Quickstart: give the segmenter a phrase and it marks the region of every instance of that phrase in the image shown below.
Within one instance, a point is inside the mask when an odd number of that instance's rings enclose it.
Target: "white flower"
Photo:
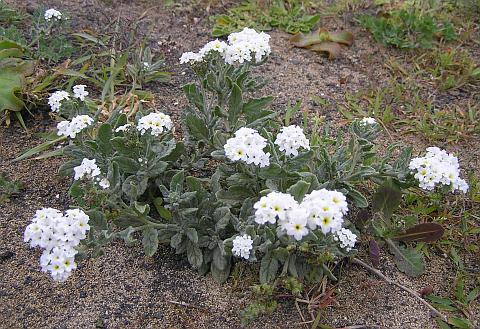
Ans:
[[[245,234],[242,236],[238,236],[232,241],[233,243],[232,253],[237,257],[241,257],[248,260],[250,256],[250,253],[253,247],[253,241],[249,235]]]
[[[121,132],[125,132],[127,130],[129,130],[127,129],[133,125],[127,123],[127,124],[117,127],[115,130],[116,133]]]
[[[291,209],[298,206],[298,204],[295,200],[290,194],[278,192],[271,192],[267,195],[262,197],[259,201],[254,204],[254,209],[256,209],[255,216],[255,221],[259,224],[271,223],[272,224],[276,223],[277,219],[281,221],[286,221],[286,212]]]
[[[305,236],[309,234],[309,231],[307,227],[307,214],[306,210],[299,208],[290,211],[288,222],[285,223],[284,228],[289,236],[293,236],[298,242]]]
[[[370,117],[364,117],[360,122],[361,125],[372,125],[377,124],[376,120],[374,118]]]
[[[100,184],[98,185],[104,189],[106,189],[110,187],[110,183],[109,182],[106,178],[102,178],[98,184]]]
[[[300,205],[290,194],[277,192],[272,192],[267,195],[262,197],[254,204],[255,214],[255,223],[262,225],[269,223],[278,225],[281,231],[285,231],[288,235],[300,240],[314,230],[320,229],[324,235],[337,232],[342,229],[343,217],[348,211],[348,206],[345,195],[340,192],[321,189],[306,195]]]
[[[151,135],[155,136],[159,135],[165,131],[172,129],[173,125],[171,118],[167,115],[163,113],[151,113],[139,119],[137,129],[143,135],[147,130],[151,129]]]
[[[261,62],[264,58],[270,54],[271,50],[269,44],[270,36],[264,32],[258,33],[254,29],[245,28],[243,31],[231,34],[228,38],[228,44],[217,39],[209,42],[202,47],[198,53],[192,52],[183,53],[179,60],[181,64],[189,63],[192,64],[202,61],[207,55],[213,51],[217,52],[222,55],[225,62],[229,64],[233,64],[237,62],[241,64],[245,62],[255,61],[257,63]]]
[[[279,145],[281,151],[285,151],[286,155],[290,155],[297,156],[298,154],[298,149],[301,147],[307,150],[310,150],[309,141],[304,134],[301,127],[294,125],[282,128],[275,141],[275,144]]]
[[[86,85],[75,85],[73,88],[74,97],[79,99],[82,101],[84,101],[85,97],[89,95],[89,94],[85,89]]]
[[[200,49],[199,53],[202,57],[206,55],[212,51],[215,51],[221,54],[223,54],[227,48],[227,43],[220,41],[217,39],[209,42]]]
[[[61,20],[62,16],[62,13],[57,10],[53,9],[49,9],[45,11],[44,16],[44,17],[46,21],[50,21],[53,17],[54,20]]]
[[[31,223],[26,227],[24,235],[24,242],[30,242],[31,247],[39,246],[44,249],[40,259],[41,268],[43,272],[49,272],[54,280],[62,282],[66,280],[77,266],[74,258],[77,253],[76,247],[79,245],[80,241],[86,238],[86,234],[90,227],[88,223],[90,217],[79,209],[73,209],[67,210],[64,215],[58,210],[51,208],[44,208],[37,211]]]
[[[192,52],[185,52],[187,53],[183,53],[179,60],[180,60],[180,64],[190,63],[194,63],[199,62],[203,60],[203,56],[200,54]]]
[[[240,32],[230,34],[228,38],[228,46],[225,51],[224,58],[226,63],[233,64],[236,62],[242,63],[246,61],[251,61],[254,56],[256,63],[261,61],[270,54],[271,50],[269,44],[270,36],[264,32],[258,33],[254,30],[249,28],[244,28],[244,30]]]
[[[91,159],[84,158],[80,166],[74,167],[75,177],[74,175],[74,180],[78,180],[83,178],[84,177],[92,178],[101,174],[99,167],[95,164],[96,160],[95,159],[89,160]]]
[[[330,232],[334,232],[340,229],[343,223],[343,217],[348,211],[348,205],[345,197],[341,192],[335,191],[331,191],[324,189],[313,191],[305,196],[300,206],[308,212],[308,226],[312,229],[320,228],[323,234],[326,234]]]
[[[48,99],[48,104],[53,112],[58,112],[61,106],[61,102],[64,100],[69,100],[70,96],[68,92],[64,91],[55,91]]]
[[[58,132],[56,133],[60,136],[66,136],[71,138],[75,138],[77,134],[81,132],[84,129],[92,124],[94,120],[90,116],[86,115],[79,115],[74,117],[71,122],[67,121],[62,121],[59,123],[57,125]]]
[[[70,136],[71,133],[70,128],[70,121],[65,120],[60,122],[57,125],[58,132],[56,133],[60,136]]]
[[[336,241],[340,241],[340,245],[342,249],[343,248],[348,252],[354,247],[357,240],[357,236],[348,229],[344,228],[341,228],[341,229],[334,233],[334,240]]]
[[[143,62],[142,65],[143,65],[143,69],[145,70],[149,70],[151,65],[147,62]]]
[[[228,139],[224,147],[226,157],[233,161],[243,161],[249,164],[253,164],[262,167],[269,166],[269,161],[270,153],[266,153],[262,150],[267,146],[266,139],[259,135],[257,131],[253,129],[243,127],[235,132],[235,137]]]
[[[431,191],[435,189],[436,186],[441,185],[449,186],[452,192],[459,190],[465,193],[467,192],[469,187],[466,181],[460,177],[460,170],[458,158],[437,147],[429,147],[425,156],[423,157],[414,158],[410,161],[409,168],[419,182],[419,187],[423,189]]]

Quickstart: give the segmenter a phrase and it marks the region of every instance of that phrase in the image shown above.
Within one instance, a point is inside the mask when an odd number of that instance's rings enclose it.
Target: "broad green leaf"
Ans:
[[[85,213],[89,216],[89,225],[91,226],[98,231],[105,230],[107,229],[107,222],[105,216],[101,211],[94,209],[90,210]]]
[[[102,151],[104,155],[109,155],[113,152],[112,145],[111,141],[112,139],[112,130],[110,124],[104,123],[99,128],[97,134],[96,140],[100,150]]]
[[[352,188],[349,188],[348,190],[347,197],[350,198],[355,205],[356,206],[360,208],[364,208],[368,207],[368,202],[364,195],[360,192],[359,191]]]
[[[136,215],[129,213],[122,213],[119,217],[115,218],[114,221],[115,225],[122,228],[128,228],[129,226],[134,227],[140,226],[145,223],[135,214]]]
[[[473,325],[468,319],[455,317],[449,317],[447,323],[448,321],[448,324],[452,325],[456,328],[463,329],[469,329],[473,328]]]
[[[311,184],[306,182],[302,180],[300,180],[288,188],[286,192],[293,196],[297,202],[301,202],[306,193],[309,191]]]
[[[136,241],[131,234],[135,232],[135,231],[133,227],[130,226],[125,229],[124,230],[117,233],[117,236],[123,239],[127,245],[131,245],[132,243]]]
[[[414,249],[406,248],[391,240],[387,240],[391,252],[394,256],[394,260],[397,266],[401,271],[410,276],[415,277],[422,275],[425,271],[425,267],[423,259],[422,254]]]
[[[183,190],[184,176],[184,172],[185,171],[181,170],[173,176],[171,181],[170,184],[170,192],[174,192],[181,193]]]
[[[273,96],[267,96],[269,97],[255,98],[251,99],[245,103],[243,105],[243,110],[242,110],[247,116],[255,113],[269,106],[273,100]]]
[[[216,247],[213,251],[213,255],[212,264],[214,264],[217,269],[222,270],[226,269],[228,267],[229,263],[228,258],[222,254],[222,252],[219,247]]]
[[[125,137],[114,137],[111,139],[111,143],[114,149],[120,153],[124,155],[129,155],[133,152],[132,148],[127,145],[127,138]]]
[[[74,181],[74,183],[70,186],[69,191],[69,195],[75,199],[80,198],[84,196],[85,192],[82,187],[80,181]]]
[[[195,84],[187,84],[182,88],[188,100],[193,104],[202,112],[203,112],[204,106],[204,100],[202,94],[198,90]]]
[[[201,250],[196,244],[192,242],[188,242],[187,245],[187,258],[189,262],[192,266],[196,268],[200,268],[202,266],[203,260],[203,255]]]
[[[179,247],[184,239],[183,240],[184,235],[182,232],[176,233],[178,234],[173,235],[170,241],[170,243],[171,247],[175,249],[179,248]]]
[[[451,327],[446,323],[439,318],[436,318],[435,320],[437,324],[440,329],[451,329]]]
[[[74,172],[74,170],[73,168],[78,166],[81,164],[82,160],[83,159],[73,159],[75,160],[68,161],[62,164],[59,169],[58,174],[58,175],[63,176],[72,176]]]
[[[21,111],[25,107],[24,103],[18,96],[24,86],[24,76],[20,73],[15,72],[9,69],[0,69],[0,115],[4,110],[15,111]]]
[[[126,179],[125,180],[122,185],[122,190],[131,200],[135,200],[144,193],[147,187],[148,179],[147,177],[141,178],[138,177],[134,175],[133,175],[131,176],[130,176]]]
[[[266,253],[268,254],[265,254],[261,261],[259,277],[261,283],[269,283],[273,281],[276,277],[280,265],[277,259],[273,257],[271,253]]]
[[[139,171],[140,166],[138,162],[128,157],[122,156],[117,156],[112,158],[112,162],[116,162],[121,170],[127,173],[135,173]]]
[[[142,242],[144,249],[146,255],[150,257],[154,255],[158,248],[158,230],[152,227],[147,227],[147,228],[143,230],[143,237]]]
[[[238,85],[234,83],[232,89],[231,94],[229,100],[229,104],[228,119],[231,124],[235,124],[241,113],[242,109],[242,91]]]
[[[198,234],[195,228],[186,228],[185,231],[186,236],[187,236],[190,241],[196,244],[198,243]]]
[[[202,141],[202,140],[209,141],[210,138],[208,128],[205,124],[203,120],[193,114],[190,113],[186,115],[185,122],[187,126],[189,134],[197,140]]]
[[[238,186],[231,186],[228,191],[222,190],[219,191],[215,194],[218,200],[224,202],[224,203],[233,205],[234,204],[241,203],[244,199],[252,196],[250,191],[242,187]]]
[[[228,278],[230,273],[231,267],[231,262],[229,257],[226,261],[226,266],[222,269],[218,268],[215,263],[216,262],[212,262],[210,268],[213,278],[219,283],[224,283]]]
[[[375,194],[373,195],[372,204],[373,210],[376,212],[381,212],[384,218],[387,219],[391,218],[393,212],[397,209],[400,204],[402,196],[402,193],[399,187],[391,180],[386,180],[383,185],[379,187]]]
[[[155,207],[155,208],[161,217],[168,220],[172,219],[172,213],[164,207],[162,206],[163,202],[163,199],[160,197],[158,197],[153,200],[153,203]]]

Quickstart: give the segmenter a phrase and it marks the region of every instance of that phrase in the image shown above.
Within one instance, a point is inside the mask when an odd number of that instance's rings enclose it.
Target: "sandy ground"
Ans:
[[[33,135],[26,135],[19,127],[0,127],[0,170],[25,183],[26,190],[6,204],[0,204],[0,328],[242,328],[238,318],[238,311],[247,304],[250,297],[247,289],[236,289],[231,281],[221,285],[215,283],[210,276],[201,277],[187,263],[165,246],[152,258],[145,257],[139,246],[127,247],[120,241],[109,246],[105,257],[83,261],[72,277],[64,284],[55,284],[44,274],[39,272],[39,250],[30,250],[22,240],[23,231],[37,208],[47,206],[65,209],[70,201],[67,195],[69,182],[55,176],[62,159],[10,163],[20,152],[41,142]],[[267,64],[259,69],[259,74],[272,81],[261,93],[276,96],[273,108],[282,112],[289,100],[304,99],[304,108],[311,114],[319,113],[340,128],[345,124],[335,107],[342,101],[345,92],[388,83],[388,74],[383,64],[384,57],[392,56],[391,51],[373,43],[368,34],[353,25],[349,17],[343,19],[330,19],[324,22],[331,29],[347,28],[356,34],[355,44],[338,60],[330,62],[311,52],[291,48],[288,43],[288,34],[272,31],[272,55]],[[428,329],[436,327],[427,308],[406,293],[389,285],[354,265],[347,265],[338,285],[334,305],[323,311],[322,323],[337,327],[364,325],[366,329],[375,327]],[[192,77],[187,69],[178,64],[178,57],[185,51],[195,50],[209,39],[208,22],[204,13],[186,12],[174,12],[157,7],[148,14],[153,27],[149,37],[156,43],[155,50],[164,56],[173,78],[169,85],[154,85],[150,87],[155,94],[157,107],[177,118],[185,102],[180,87]],[[32,9],[41,4],[71,13],[73,23],[81,27],[95,28],[109,20],[112,13],[126,15],[144,12],[153,2],[141,1],[121,1],[112,8],[100,1],[22,1],[11,1]],[[382,253],[381,271],[416,291],[430,284],[438,294],[448,292],[454,279],[454,270],[450,261],[441,255],[433,253],[431,259],[427,260],[427,272],[419,278],[413,280],[399,273],[389,256]],[[283,301],[273,316],[264,316],[244,328],[305,328],[297,323],[302,321],[293,303]],[[470,150],[461,165],[468,171],[474,170],[478,174],[480,155],[478,139],[472,139],[448,148],[457,152]],[[52,128],[53,124],[44,113],[27,120],[31,132],[42,132]],[[428,144],[417,136],[400,137],[407,142],[414,142],[418,151]],[[310,100],[314,95],[329,99],[331,105],[324,107],[317,106]],[[465,93],[438,95],[439,99],[461,101]],[[360,248],[364,256],[364,244]],[[476,304],[476,314],[480,313]]]

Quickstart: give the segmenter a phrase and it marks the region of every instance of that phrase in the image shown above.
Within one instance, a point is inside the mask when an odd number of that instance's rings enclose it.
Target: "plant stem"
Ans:
[[[424,299],[415,291],[393,280],[386,276],[378,270],[370,266],[364,262],[357,258],[352,258],[351,261],[353,263],[363,267],[371,272],[375,274],[387,282],[387,283],[392,284],[411,294],[412,295],[426,306],[436,315],[442,319],[442,320],[447,321],[447,317],[435,308]]]

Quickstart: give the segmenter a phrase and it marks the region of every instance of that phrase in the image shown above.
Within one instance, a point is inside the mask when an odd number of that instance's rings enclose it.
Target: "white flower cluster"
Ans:
[[[61,106],[61,102],[64,100],[69,100],[71,95],[66,91],[60,90],[61,91],[57,91],[50,95],[48,99],[48,104],[53,112],[58,112]],[[75,85],[73,88],[73,96],[76,98],[81,99],[79,100],[84,101],[85,97],[89,95],[88,91],[85,90],[86,85]]]
[[[250,257],[250,253],[253,247],[253,241],[249,235],[245,234],[242,236],[238,236],[232,241],[233,243],[232,253],[237,257],[241,257],[248,260]]]
[[[151,135],[155,136],[159,135],[165,131],[172,129],[173,125],[172,121],[169,115],[162,113],[151,113],[139,119],[137,129],[143,135],[147,130],[151,129]]]
[[[64,100],[68,100],[70,99],[70,95],[68,92],[64,91],[55,91],[48,99],[48,104],[53,112],[57,112],[60,108],[61,106],[61,102]]]
[[[184,52],[180,58],[179,57],[180,64],[193,63],[199,62],[202,61],[204,56],[202,54],[193,52]]]
[[[247,28],[240,32],[233,33],[228,36],[228,47],[225,52],[225,61],[229,64],[233,64],[236,62],[242,63],[245,61],[251,61],[253,56],[255,57],[255,62],[259,62],[271,53],[271,49],[269,44],[270,36],[264,32],[258,33],[253,29]]]
[[[230,34],[228,38],[228,44],[217,39],[209,42],[204,46],[200,50],[198,53],[192,52],[183,53],[179,60],[181,64],[190,63],[194,63],[202,61],[212,50],[222,55],[226,63],[233,64],[236,62],[241,63],[252,61],[253,57],[257,63],[270,54],[271,50],[269,43],[270,36],[264,32],[258,33],[253,29],[245,28],[243,31]]]
[[[298,154],[298,149],[301,147],[308,150],[310,149],[309,142],[304,133],[301,127],[294,125],[290,125],[290,126],[282,128],[275,141],[275,144],[279,145],[281,151],[285,151],[286,155],[290,155],[297,156]]]
[[[47,9],[44,14],[44,18],[46,21],[57,20],[61,20],[62,16],[62,13],[59,11],[55,9]]]
[[[116,133],[120,132],[124,132],[128,130],[132,125],[127,123],[127,124],[117,127],[115,130]]]
[[[75,85],[73,88],[74,97],[80,99],[78,100],[84,101],[85,97],[89,95],[88,91],[85,90],[86,85]]]
[[[211,51],[215,51],[222,55],[224,54],[228,46],[226,42],[217,39],[209,42],[200,49],[198,53],[192,52],[187,52],[183,54],[180,58],[180,64],[190,63],[194,63],[202,61]]]
[[[90,217],[81,210],[77,209],[67,210],[64,215],[58,210],[51,208],[45,208],[37,210],[31,224],[28,225],[24,233],[24,242],[30,242],[30,247],[42,247],[44,250],[40,259],[40,264],[43,272],[49,272],[54,280],[62,282],[66,280],[71,274],[72,270],[77,267],[74,258],[77,253],[76,248],[85,237],[87,232],[90,228],[88,222]]]
[[[377,124],[376,120],[374,118],[370,117],[364,117],[360,122],[361,125],[372,125]]]
[[[357,240],[357,235],[356,235],[348,229],[342,227],[339,231],[335,232],[334,236],[334,240],[340,242],[341,249],[342,248],[343,248],[348,252],[354,247]]]
[[[77,134],[81,132],[84,129],[92,124],[94,120],[90,116],[86,115],[79,115],[74,117],[71,122],[67,120],[62,121],[59,123],[57,125],[58,132],[56,133],[60,136],[66,136],[71,138],[75,138]]]
[[[235,132],[235,137],[228,139],[224,147],[226,157],[233,161],[243,161],[249,164],[254,164],[263,167],[267,166],[270,164],[269,160],[270,154],[263,151],[267,144],[266,139],[259,135],[256,130],[244,127]]]
[[[261,224],[269,223],[273,224],[278,223],[281,229],[297,240],[301,240],[305,236],[309,234],[310,230],[321,229],[323,234],[334,233],[342,228],[343,220],[343,216],[348,212],[348,207],[345,196],[341,192],[323,189],[312,192],[304,197],[303,201],[299,203],[289,194],[277,192],[272,192],[260,199],[254,206],[256,223]]]
[[[91,179],[98,183],[98,185],[104,189],[111,187],[109,181],[105,178],[100,178],[101,172],[100,168],[96,164],[96,159],[89,160],[91,159],[84,158],[79,166],[74,167],[74,180],[79,180],[84,178]]]
[[[437,147],[428,147],[426,150],[427,152],[425,156],[412,159],[408,167],[415,173],[414,176],[419,182],[419,187],[423,189],[431,191],[439,184],[450,186],[452,192],[459,190],[465,193],[467,192],[469,187],[466,181],[460,178],[460,171],[458,158]]]

